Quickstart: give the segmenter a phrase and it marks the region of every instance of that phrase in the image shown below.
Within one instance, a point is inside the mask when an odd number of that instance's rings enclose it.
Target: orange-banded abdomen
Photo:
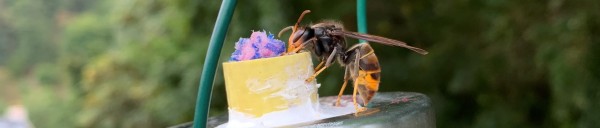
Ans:
[[[358,85],[358,90],[360,97],[363,99],[364,103],[365,107],[368,103],[373,97],[378,90],[379,85],[380,81],[380,76],[381,68],[379,64],[378,60],[370,45],[364,45],[360,47],[360,51],[361,55],[359,61],[359,68],[358,76],[355,81]]]

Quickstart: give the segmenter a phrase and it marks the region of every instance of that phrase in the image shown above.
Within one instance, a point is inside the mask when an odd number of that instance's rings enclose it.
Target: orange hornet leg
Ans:
[[[353,98],[353,102],[355,107],[356,112],[355,115],[359,112],[361,112],[367,109],[360,107],[359,108],[358,102],[357,104],[356,97],[358,88],[358,84],[356,81],[354,84]]]
[[[324,66],[322,65],[326,62],[322,61],[321,61],[314,70],[317,71],[322,67],[320,66]]]
[[[331,65],[331,62],[333,62],[333,60],[336,54],[333,54],[329,55],[329,56],[326,61],[324,60],[322,60],[322,62],[325,61],[325,63],[324,67],[320,69],[310,77],[307,80],[306,78],[306,82],[310,82],[315,79],[315,77]],[[338,51],[337,47],[333,47],[335,48],[333,49],[332,53],[336,53],[337,49]]]
[[[290,52],[288,54],[294,53],[298,53],[298,51],[300,51],[303,47],[304,49],[304,44],[307,44],[305,43],[301,43],[303,44],[299,44],[301,45],[295,48]]]
[[[340,91],[337,98],[336,102],[336,106],[338,106],[339,108],[340,104],[340,99],[343,93],[343,91],[344,91],[347,84],[347,80],[348,82],[347,78],[345,81],[344,79],[344,82]]]
[[[310,82],[315,79],[315,77],[327,68],[329,66],[326,66],[322,68],[315,73],[307,79],[306,78],[306,82]]]

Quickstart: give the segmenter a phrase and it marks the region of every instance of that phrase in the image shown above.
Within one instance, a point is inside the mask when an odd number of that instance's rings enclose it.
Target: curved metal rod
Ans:
[[[210,42],[204,63],[200,81],[199,85],[194,118],[194,128],[202,128],[206,127],[211,96],[212,90],[215,74],[218,64],[219,58],[222,48],[225,37],[237,2],[236,0],[223,0],[216,21],[211,37]]]

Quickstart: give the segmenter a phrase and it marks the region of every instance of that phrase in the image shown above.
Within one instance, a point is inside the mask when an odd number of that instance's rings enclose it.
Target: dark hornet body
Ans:
[[[325,60],[334,53],[334,55],[340,64],[343,64],[344,57],[345,53],[344,53],[347,49],[347,45],[344,36],[338,35],[333,35],[329,32],[343,30],[343,26],[335,26],[339,24],[331,21],[321,23],[311,26],[313,27],[306,27],[302,29],[299,29],[299,31],[303,31],[299,37],[294,40],[300,41],[304,41],[308,40],[313,42],[305,42],[307,43],[311,43],[312,47],[308,47],[310,51],[312,51],[316,56],[322,60]],[[335,52],[333,50],[337,48]],[[313,38],[313,40],[310,39]]]
[[[378,84],[379,86],[381,68],[378,62],[378,59],[370,45],[366,43],[355,45],[348,50],[345,36],[334,33],[336,32],[344,30],[342,24],[332,21],[325,21],[309,27],[298,29],[298,35],[295,34],[294,37],[301,37],[292,39],[295,42],[308,40],[312,42],[302,42],[305,43],[311,43],[312,47],[306,47],[316,55],[320,60],[324,60],[326,67],[333,63],[332,57],[337,60],[340,65],[347,67],[345,73],[345,81],[352,78],[352,79],[357,85],[358,93],[363,100],[365,107],[378,90]],[[356,65],[355,62],[359,62]]]
[[[361,111],[358,106],[356,100],[356,93],[359,93],[365,107],[378,90],[381,68],[373,49],[368,43],[360,43],[348,48],[345,37],[350,37],[393,46],[404,47],[422,54],[427,54],[427,51],[414,47],[408,45],[403,42],[378,36],[345,31],[341,23],[330,21],[324,21],[308,27],[299,27],[299,23],[304,15],[311,11],[305,10],[302,14],[295,25],[284,28],[279,34],[280,35],[287,30],[292,29],[292,34],[289,38],[288,53],[296,53],[305,48],[315,54],[321,61],[315,70],[317,71],[305,81],[311,81],[320,73],[329,66],[336,60],[342,67],[346,67],[345,70],[344,82],[338,96],[338,102],[335,104],[339,105],[339,99],[343,92],[348,80],[352,80],[354,85],[353,100],[357,111]]]

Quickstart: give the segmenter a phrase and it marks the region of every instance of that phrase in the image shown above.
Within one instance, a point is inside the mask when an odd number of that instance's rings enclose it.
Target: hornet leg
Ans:
[[[315,79],[315,77],[331,65],[332,62],[334,57],[335,57],[335,53],[337,53],[337,48],[338,47],[334,48],[332,52],[330,53],[332,53],[328,58],[326,61],[326,62],[323,68],[320,69],[307,79],[304,81],[309,82],[310,82]]]
[[[346,67],[345,72],[344,81],[340,91],[338,95],[338,97],[336,101],[336,106],[338,106],[339,108],[340,104],[340,99],[347,84],[349,77],[350,77],[348,73],[349,67]]]

